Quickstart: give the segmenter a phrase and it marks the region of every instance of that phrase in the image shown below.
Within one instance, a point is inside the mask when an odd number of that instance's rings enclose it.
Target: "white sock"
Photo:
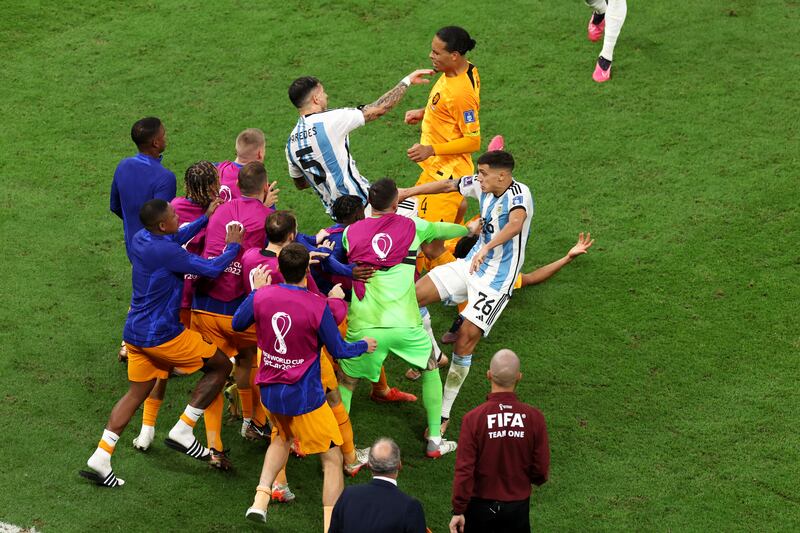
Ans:
[[[585,2],[588,6],[592,8],[595,13],[605,13],[607,4],[606,5],[606,0],[585,0]]]
[[[106,429],[103,433],[101,440],[105,441],[107,444],[113,448],[115,447],[120,436]]]
[[[154,439],[155,427],[143,424],[140,431],[139,435],[134,439],[134,445],[139,447],[148,448],[152,443]]]
[[[470,369],[472,355],[461,356],[453,353],[453,357],[444,386],[442,400],[442,418],[449,418],[451,409],[460,389],[468,374]]]
[[[87,466],[88,466],[95,471],[102,477],[107,476],[111,471],[111,455],[105,450],[98,447],[87,462]]]
[[[188,448],[194,443],[195,439],[193,432],[194,427],[187,424],[181,417],[168,434],[169,438],[179,443]],[[183,415],[195,423],[202,415],[204,410],[187,405]]]
[[[442,441],[442,437],[441,436],[438,436],[434,437],[429,437],[429,441],[433,442],[434,445],[438,446],[440,445]]]
[[[425,306],[420,308],[420,313],[422,317],[422,323],[423,327],[431,340],[433,347],[434,352],[437,362],[441,357],[442,352],[437,343],[432,327],[430,314]]]
[[[624,23],[627,12],[627,4],[626,0],[608,0],[608,6],[605,17],[606,23],[604,34],[603,47],[600,56],[612,62],[614,50],[618,36]]]

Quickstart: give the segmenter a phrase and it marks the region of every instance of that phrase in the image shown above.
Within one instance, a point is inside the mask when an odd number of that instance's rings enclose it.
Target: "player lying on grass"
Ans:
[[[542,283],[549,279],[578,256],[588,253],[588,249],[595,243],[590,234],[581,232],[575,245],[572,246],[565,256],[549,264],[528,273],[523,273],[518,276],[514,286],[517,289]],[[466,237],[459,240],[454,254],[456,258],[465,258],[478,239]],[[449,331],[444,334],[441,339],[443,344],[453,344],[457,337],[457,332],[463,322],[463,316],[459,315],[454,321]],[[408,378],[413,380],[415,376],[406,374]]]
[[[348,315],[347,339],[352,340],[366,336],[378,339],[378,348],[373,355],[340,361],[340,389],[344,403],[349,409],[353,392],[360,378],[376,381],[384,360],[390,351],[422,372],[423,399],[430,431],[426,452],[427,457],[436,458],[455,449],[456,443],[442,440],[439,430],[442,396],[442,387],[435,353],[429,336],[423,328],[414,288],[416,257],[421,244],[436,239],[447,239],[478,231],[481,225],[474,223],[468,228],[461,225],[441,222],[431,223],[416,217],[409,218],[396,214],[399,201],[397,186],[391,179],[382,179],[373,184],[368,192],[373,215],[347,227],[342,238],[342,245],[347,251],[349,261],[372,266],[378,269],[367,284],[354,282],[352,299]]]
[[[168,446],[197,459],[209,460],[210,451],[198,443],[193,434],[194,425],[204,411],[220,392],[231,369],[231,362],[216,346],[205,341],[199,333],[186,329],[178,318],[183,287],[183,274],[189,273],[213,278],[221,274],[240,251],[243,232],[242,226],[234,225],[227,231],[225,250],[215,259],[204,259],[187,251],[182,247],[206,225],[217,204],[212,203],[205,215],[179,230],[178,217],[173,207],[164,200],[154,199],[145,203],[139,213],[144,228],[133,237],[129,250],[133,268],[131,306],[122,335],[128,349],[128,367],[129,391],[115,404],[97,448],[87,462],[88,470],[79,473],[102,487],[117,487],[125,482],[116,477],[111,466],[111,457],[121,433],[147,397],[158,378],[166,378],[169,370],[188,375],[200,369],[205,374],[196,385],[186,409],[170,432],[165,442]]]
[[[298,437],[307,454],[320,454],[324,476],[322,500],[326,532],[334,504],[343,489],[343,461],[340,447],[343,441],[336,418],[327,401],[321,379],[320,350],[323,344],[334,358],[351,358],[375,350],[376,340],[366,337],[350,344],[342,340],[327,299],[307,290],[308,252],[300,243],[292,243],[282,248],[278,256],[279,270],[285,283],[266,286],[265,270],[256,270],[255,289],[240,306],[233,318],[233,327],[240,332],[255,324],[258,343],[262,353],[259,363],[257,382],[260,386],[261,400],[268,410],[274,429],[274,436],[267,451],[253,505],[245,512],[248,519],[265,522],[273,484],[277,474],[285,465],[293,438]]]
[[[479,239],[465,258],[435,268],[416,282],[416,298],[421,307],[437,301],[457,304],[467,301],[467,306],[461,313],[465,320],[458,331],[450,366],[444,387],[441,417],[445,429],[449,419],[451,407],[469,371],[473,352],[481,336],[486,336],[507,304],[524,261],[525,250],[533,214],[533,202],[529,188],[513,178],[514,160],[510,153],[503,151],[491,151],[479,156],[477,175],[422,185],[428,193],[455,192],[478,200],[482,225]]]

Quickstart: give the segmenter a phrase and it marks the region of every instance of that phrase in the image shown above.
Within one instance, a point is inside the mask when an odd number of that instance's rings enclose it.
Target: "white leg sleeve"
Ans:
[[[608,0],[608,5],[605,18],[606,22],[603,47],[600,56],[612,62],[614,49],[617,39],[625,20],[627,12],[627,4],[626,0]]]

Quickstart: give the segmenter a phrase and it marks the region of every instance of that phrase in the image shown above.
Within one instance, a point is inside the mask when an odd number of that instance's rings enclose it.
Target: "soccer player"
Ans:
[[[254,281],[260,267],[271,272],[271,284],[283,283],[284,279],[279,269],[278,258],[282,249],[294,242],[297,235],[297,220],[290,211],[277,211],[269,215],[265,224],[268,244],[264,249],[252,248],[246,251],[242,259],[242,275],[246,286],[251,290],[255,289]],[[355,476],[366,462],[368,450],[355,450],[353,431],[349,416],[342,402],[338,384],[329,354],[324,351],[321,360],[321,377],[327,400],[334,414],[343,438],[341,449],[344,456],[344,468],[347,475]],[[344,297],[343,291],[335,286],[329,291],[329,304],[338,325],[346,319],[347,307],[343,302],[336,301],[338,296]],[[306,278],[307,289],[312,293],[325,297],[309,274]],[[370,276],[360,276],[363,281]],[[277,488],[273,487],[273,498]]]
[[[110,201],[110,210],[122,219],[126,249],[130,256],[130,243],[133,237],[143,226],[139,218],[139,212],[144,203],[156,197],[170,202],[176,196],[176,179],[174,174],[161,164],[162,154],[167,147],[166,131],[160,119],[153,117],[147,117],[135,122],[131,129],[131,137],[138,150],[137,155],[123,159],[116,168],[111,186]]]
[[[253,440],[266,440],[269,432],[263,428],[267,417],[258,398],[253,396],[251,384],[256,375],[253,367],[256,350],[256,336],[254,328],[244,332],[234,332],[231,325],[231,319],[239,304],[244,300],[246,293],[241,275],[241,259],[245,249],[263,246],[265,235],[264,223],[272,208],[266,206],[275,204],[273,194],[276,183],[270,184],[265,167],[262,162],[250,162],[239,171],[238,182],[242,197],[223,204],[208,226],[203,256],[209,258],[219,255],[224,247],[224,238],[227,226],[238,223],[244,226],[246,234],[243,244],[243,250],[223,273],[215,280],[198,280],[192,305],[192,327],[215,344],[230,357],[234,357],[236,362],[234,375],[242,405],[243,423],[241,433],[243,437]],[[211,426],[218,434],[221,430],[223,402],[221,396],[206,413],[206,427]],[[218,450],[223,450],[220,440]]]
[[[111,466],[111,456],[122,432],[150,392],[158,378],[166,378],[170,368],[187,375],[201,369],[205,374],[196,385],[189,403],[165,442],[168,446],[200,460],[209,460],[209,450],[198,443],[193,434],[193,427],[205,409],[220,392],[231,369],[231,365],[224,353],[203,339],[199,333],[184,328],[179,319],[179,310],[184,273],[216,277],[227,267],[241,250],[242,230],[235,226],[227,232],[225,250],[215,259],[203,259],[181,248],[206,225],[216,206],[213,202],[205,214],[189,225],[179,229],[178,218],[173,207],[163,200],[155,199],[145,203],[139,212],[143,228],[131,240],[129,254],[133,266],[131,306],[123,332],[129,355],[128,368],[129,390],[115,405],[97,448],[87,462],[88,470],[79,473],[102,487],[120,487],[125,481],[116,477]]]
[[[588,37],[590,41],[595,42],[603,35],[603,46],[592,76],[593,80],[599,83],[605,82],[611,79],[611,68],[614,50],[618,36],[624,23],[627,12],[627,0],[585,0],[586,4],[594,10],[588,25]]]
[[[343,489],[342,455],[340,449],[342,439],[336,419],[325,397],[320,374],[320,350],[323,343],[334,358],[354,357],[375,350],[376,340],[365,338],[353,343],[345,343],[341,337],[326,299],[307,290],[306,280],[310,254],[300,243],[292,243],[284,247],[278,255],[279,269],[286,282],[277,285],[261,286],[266,280],[258,279],[257,289],[248,296],[234,315],[233,325],[236,330],[243,331],[254,323],[258,333],[258,344],[263,354],[259,363],[257,383],[261,385],[261,400],[268,409],[276,434],[267,450],[253,505],[245,512],[248,519],[265,522],[274,478],[286,462],[293,436],[301,440],[306,454],[320,454],[324,474],[322,499],[325,532],[328,528],[333,507]]]
[[[236,157],[234,161],[224,161],[217,164],[220,180],[219,196],[226,202],[241,197],[241,193],[238,186],[238,175],[241,168],[246,164],[255,161],[263,163],[266,143],[263,131],[257,128],[250,128],[243,131],[237,136],[235,144]]]
[[[200,161],[187,168],[184,179],[186,196],[174,198],[170,203],[178,216],[180,228],[187,225],[201,217],[214,202],[218,205],[222,202],[218,197],[219,180],[215,166],[207,161]],[[143,451],[147,450],[154,440],[155,424],[164,396],[168,379],[159,379],[144,404],[140,434],[133,441],[133,447]],[[180,310],[180,319],[186,328],[190,328],[191,316],[191,303],[197,276],[193,274],[185,274]],[[199,255],[203,250],[206,228],[204,227],[184,245],[187,251]],[[217,444],[212,438],[208,444],[213,450]],[[210,464],[216,467],[215,456],[211,458]]]
[[[285,151],[290,175],[298,189],[313,188],[321,200],[326,211],[330,216],[333,202],[342,195],[356,195],[366,204],[369,181],[360,174],[350,153],[349,132],[386,114],[401,100],[410,85],[430,83],[424,76],[434,73],[429,68],[413,72],[401,80],[397,85],[371,104],[360,106],[356,109],[348,108],[328,110],[328,96],[320,81],[313,77],[302,77],[293,81],[288,90],[290,100],[296,107],[300,116],[288,139]]]
[[[442,395],[442,387],[435,353],[429,336],[423,327],[414,288],[416,256],[421,243],[436,239],[447,239],[479,231],[480,223],[471,223],[469,227],[443,222],[431,223],[416,217],[409,218],[396,214],[399,197],[395,182],[389,179],[381,179],[369,188],[369,202],[372,208],[372,215],[347,227],[342,238],[342,244],[348,252],[349,261],[372,266],[378,269],[367,284],[353,281],[353,296],[348,315],[348,340],[367,336],[377,338],[379,348],[370,356],[340,361],[340,389],[344,403],[349,410],[353,392],[360,377],[376,382],[385,357],[391,352],[422,372],[423,400],[430,429],[426,452],[427,457],[435,458],[455,450],[456,443],[443,440],[439,431]]]
[[[557,260],[528,273],[521,273],[515,282],[514,289],[521,288],[542,283],[548,280],[565,266],[581,255],[588,253],[588,249],[595,243],[590,233],[581,232],[575,245],[570,248],[565,256]],[[457,339],[457,332],[463,322],[463,318],[460,314],[455,320],[449,331],[444,334],[441,340],[443,344],[452,344]],[[456,247],[456,251],[454,255],[458,258],[466,257],[478,239],[462,238]]]
[[[432,41],[430,56],[434,69],[442,74],[431,89],[426,108],[407,111],[405,115],[405,123],[410,124],[422,123],[420,141],[407,150],[408,157],[422,168],[417,185],[474,174],[474,169],[471,154],[479,150],[481,141],[479,116],[480,100],[480,79],[477,67],[467,60],[466,55],[476,44],[465,29],[455,26],[449,26],[438,30]],[[461,222],[467,205],[461,205],[464,200],[456,191],[447,194],[418,195],[419,217],[432,222]],[[438,240],[422,246],[422,250],[429,261],[427,270],[454,260],[452,254],[445,249],[443,241]]]
[[[478,160],[478,175],[424,185],[428,192],[459,191],[462,195],[478,199],[481,216],[482,228],[479,239],[466,257],[435,268],[416,282],[416,294],[419,305],[426,306],[437,301],[460,303],[466,301],[467,305],[462,314],[464,321],[458,331],[450,366],[444,388],[442,406],[442,423],[446,430],[452,405],[469,371],[473,352],[481,336],[487,335],[507,304],[524,261],[526,245],[533,213],[533,201],[528,187],[513,178],[514,160],[510,153],[503,151],[485,152]]]

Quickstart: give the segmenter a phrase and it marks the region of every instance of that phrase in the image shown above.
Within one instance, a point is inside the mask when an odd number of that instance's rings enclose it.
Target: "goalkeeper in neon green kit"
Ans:
[[[449,239],[480,232],[480,220],[467,227],[443,222],[433,223],[414,217],[409,218],[397,214],[398,192],[395,182],[389,179],[381,179],[369,188],[369,202],[372,207],[372,216],[348,226],[343,235],[342,244],[348,253],[348,262],[373,266],[377,270],[368,283],[354,281],[352,302],[349,309],[347,339],[369,335],[377,340],[377,348],[374,353],[340,361],[340,390],[343,401],[349,412],[353,391],[360,377],[376,382],[385,357],[391,352],[422,372],[423,399],[428,421],[429,434],[426,453],[428,457],[437,458],[456,449],[456,443],[442,439],[440,430],[442,394],[442,385],[436,358],[430,338],[423,327],[420,311],[424,314],[427,310],[419,309],[415,293],[415,268],[417,252],[422,243],[438,239]]]

